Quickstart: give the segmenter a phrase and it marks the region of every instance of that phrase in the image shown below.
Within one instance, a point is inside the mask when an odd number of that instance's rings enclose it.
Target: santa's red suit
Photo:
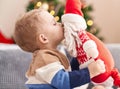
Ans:
[[[83,17],[83,14],[81,10],[81,4],[80,0],[67,0],[66,3],[65,13],[62,17],[62,21],[64,25],[65,31],[65,35],[64,33],[65,39],[65,44],[68,50],[68,51],[72,56],[77,57],[78,60],[80,64],[80,68],[84,68],[88,66],[87,65],[93,61],[97,60],[98,58],[104,61],[106,69],[106,72],[99,75],[91,79],[95,83],[100,83],[98,84],[104,83],[105,87],[108,87],[112,85],[112,84],[108,82],[114,82],[114,85],[119,86],[120,86],[120,75],[117,70],[118,69],[114,69],[114,63],[113,58],[109,51],[101,41],[93,35],[85,31],[85,30],[87,26],[85,21]]]

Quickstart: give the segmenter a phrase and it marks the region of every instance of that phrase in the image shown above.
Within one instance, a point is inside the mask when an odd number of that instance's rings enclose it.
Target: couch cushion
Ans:
[[[120,65],[119,67],[120,63],[120,44],[106,44],[112,55],[114,59],[116,69],[117,67],[120,72]]]
[[[31,53],[28,53],[21,50],[18,46],[14,45],[4,45],[4,47],[2,43],[2,46],[0,43],[0,89],[26,89],[25,84],[24,84],[26,80],[25,75],[25,73],[31,60]]]

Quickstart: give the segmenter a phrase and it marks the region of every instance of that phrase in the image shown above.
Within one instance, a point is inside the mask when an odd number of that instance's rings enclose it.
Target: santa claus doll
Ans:
[[[74,57],[77,57],[78,63],[79,61],[80,67],[81,69],[87,67],[89,63],[93,62],[91,61],[97,61],[95,60],[100,59],[105,62],[104,63],[106,68],[106,72],[103,73],[91,79],[95,84],[99,84],[105,86],[105,89],[108,87],[110,88],[113,84],[116,86],[120,86],[120,75],[117,70],[118,69],[114,68],[114,62],[113,58],[111,54],[107,48],[102,41],[101,41],[93,35],[85,30],[87,27],[86,23],[83,17],[83,14],[81,10],[82,5],[81,4],[80,0],[67,0],[66,2],[65,13],[62,17],[62,23],[64,24],[64,28],[65,44],[69,53]]]

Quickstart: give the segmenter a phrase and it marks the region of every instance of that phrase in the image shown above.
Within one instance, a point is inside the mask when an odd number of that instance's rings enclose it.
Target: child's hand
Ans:
[[[88,67],[90,74],[90,78],[92,78],[100,74],[105,72],[105,66],[103,61],[99,59],[95,61],[94,61],[88,65]]]

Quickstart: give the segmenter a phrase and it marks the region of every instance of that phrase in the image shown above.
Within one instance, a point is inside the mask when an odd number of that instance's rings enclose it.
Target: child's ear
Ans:
[[[39,34],[39,38],[40,42],[44,43],[48,43],[49,41],[47,37],[43,34]]]

